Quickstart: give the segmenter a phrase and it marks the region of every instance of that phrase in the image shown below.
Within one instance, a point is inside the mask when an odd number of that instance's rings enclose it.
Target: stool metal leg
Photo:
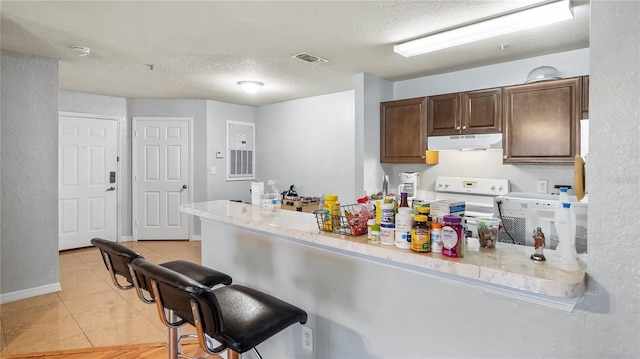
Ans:
[[[178,359],[178,356],[181,351],[179,337],[180,339],[180,328],[174,327],[168,327],[168,359]],[[176,314],[171,310],[167,310],[168,317],[166,318],[172,323],[178,320]]]

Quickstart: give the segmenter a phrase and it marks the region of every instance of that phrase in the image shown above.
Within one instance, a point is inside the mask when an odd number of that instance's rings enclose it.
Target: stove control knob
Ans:
[[[449,186],[449,184],[445,184],[445,188],[448,188]]]
[[[492,192],[493,191],[496,189],[495,185],[492,185],[491,188]]]
[[[503,186],[499,186],[498,189],[500,191],[504,190],[503,189]]]

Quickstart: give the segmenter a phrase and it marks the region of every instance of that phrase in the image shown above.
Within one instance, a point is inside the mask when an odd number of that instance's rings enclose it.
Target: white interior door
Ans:
[[[117,241],[117,185],[116,180],[117,160],[117,135],[118,121],[113,119],[104,119],[85,117],[77,117],[61,115],[59,119],[59,250],[91,246],[90,240],[95,237]]]
[[[180,205],[189,202],[190,146],[191,118],[148,118],[134,117],[133,122],[134,127],[133,148],[133,226],[133,234],[134,240],[150,239],[158,240],[165,239],[189,239],[190,232],[188,216],[180,211]]]

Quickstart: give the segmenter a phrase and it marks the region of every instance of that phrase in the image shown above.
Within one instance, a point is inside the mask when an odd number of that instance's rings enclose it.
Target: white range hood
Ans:
[[[445,136],[430,136],[427,140],[427,146],[429,150],[473,150],[496,149],[502,149],[502,133],[495,133],[493,134],[459,135]]]

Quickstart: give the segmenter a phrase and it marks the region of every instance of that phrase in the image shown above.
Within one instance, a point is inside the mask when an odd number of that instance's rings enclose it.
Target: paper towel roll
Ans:
[[[251,185],[251,190],[252,204],[255,205],[260,205],[261,203],[261,198],[264,193],[264,182],[252,182]]]

